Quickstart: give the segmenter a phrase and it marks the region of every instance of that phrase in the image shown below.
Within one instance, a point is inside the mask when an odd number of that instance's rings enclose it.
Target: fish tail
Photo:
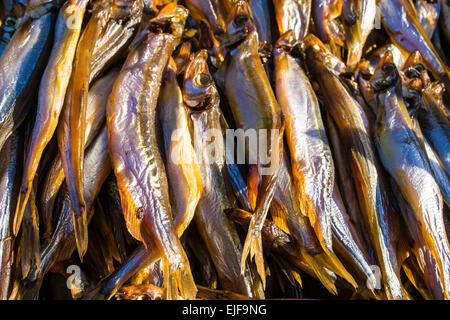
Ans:
[[[187,300],[192,300],[196,298],[197,292],[197,288],[190,269],[190,266],[187,260],[176,263],[170,263],[166,258],[162,258],[162,267],[164,279],[164,285],[166,292],[166,297],[168,300],[172,300],[181,298]]]
[[[358,286],[354,278],[353,277],[346,269],[335,253],[324,248],[328,262],[330,270],[340,276],[348,282],[357,290]]]
[[[84,205],[80,205],[78,210],[72,212],[74,232],[76,243],[77,250],[81,261],[82,261],[83,257],[87,250],[88,244],[88,226],[86,208]]]
[[[28,182],[28,186],[24,188],[21,188],[21,193],[20,191],[18,195],[16,209],[13,222],[13,233],[16,237],[18,233],[21,225],[26,207],[28,203],[29,198],[31,191],[31,187],[29,183]]]
[[[241,259],[241,273],[244,274],[246,267],[246,260],[248,255],[250,255],[250,259],[255,259],[256,268],[259,275],[262,281],[264,289],[266,284],[266,277],[264,261],[263,252],[261,232],[261,228],[256,225],[256,215],[253,215],[250,223],[249,228],[245,242],[243,251]]]
[[[22,279],[25,279],[33,266],[36,265],[39,271],[41,262],[40,259],[39,226],[39,220],[37,214],[37,209],[33,199],[30,199],[33,201],[29,201],[26,207],[24,214],[24,225],[22,230],[21,241],[20,259],[22,274]]]
[[[334,283],[334,280],[332,276],[326,269],[324,265],[320,261],[316,260],[317,255],[312,257],[307,251],[302,248],[301,250],[301,254],[305,261],[312,269],[317,278],[324,286],[328,291],[334,295],[337,295],[337,289]]]

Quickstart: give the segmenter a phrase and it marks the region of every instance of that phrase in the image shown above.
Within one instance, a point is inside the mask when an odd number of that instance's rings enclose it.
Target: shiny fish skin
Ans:
[[[162,84],[158,102],[159,114],[161,124],[164,137],[165,162],[171,196],[171,201],[174,218],[174,222],[178,235],[181,236],[192,220],[198,203],[201,197],[203,185],[198,159],[194,149],[188,122],[188,116],[184,106],[182,93],[176,79],[176,72],[173,60],[171,60],[167,66]]]
[[[41,253],[41,268],[39,269],[34,266],[22,284],[17,298],[24,299],[35,299],[42,284],[43,277],[55,263],[68,259],[76,249],[76,245],[74,235],[74,229],[72,217],[72,211],[69,194],[65,186],[62,196],[62,203],[61,212],[54,232],[50,241],[46,246]],[[100,191],[102,185],[110,173],[112,168],[109,156],[107,131],[105,124],[86,152],[85,159],[86,164],[85,177],[85,197],[88,210],[88,221],[94,213],[92,209],[95,199]]]
[[[86,209],[83,197],[83,177],[84,143],[87,101],[90,78],[93,73],[91,59],[96,57],[94,53],[97,44],[102,37],[102,34],[108,30],[110,20],[119,20],[130,11],[134,4],[138,4],[142,1],[137,0],[126,3],[125,5],[119,0],[108,1],[104,0],[97,0],[93,7],[93,12],[80,38],[75,56],[73,70],[71,80],[71,84],[68,90],[66,102],[69,109],[69,137],[68,146],[69,152],[65,152],[64,146],[61,141],[61,135],[58,134],[60,149],[67,186],[72,200],[75,235],[77,246],[77,250],[81,259],[87,249],[88,239],[87,220]]]
[[[286,33],[278,40],[274,54],[275,58],[276,92],[277,98],[284,115],[286,139],[289,147],[294,184],[302,213],[308,216],[319,240],[324,248],[332,251],[331,215],[332,197],[334,182],[334,165],[330,148],[328,144],[318,102],[313,89],[299,64],[288,51],[296,45],[292,33]]]
[[[344,0],[344,7],[343,11],[349,13],[344,16],[344,24],[346,28],[346,43],[348,51],[347,61],[346,63],[349,69],[354,69],[359,62],[363,53],[363,49],[367,38],[374,26],[377,11],[376,8],[376,0]]]
[[[215,35],[221,35],[225,33],[226,29],[226,13],[225,9],[220,1],[216,0],[186,0],[185,3],[187,8],[189,9],[192,16],[196,21],[203,21],[209,25]]]
[[[332,41],[335,41],[339,43],[339,36],[334,32],[333,23],[336,18],[340,16],[342,12],[343,0],[312,0],[312,8],[311,15],[315,25],[319,39],[324,43],[328,43]]]
[[[253,20],[255,24],[258,35],[259,40],[262,42],[271,45],[274,41],[273,31],[274,25],[273,16],[271,13],[271,4],[272,4],[270,0],[247,0],[249,4],[251,11]]]
[[[432,39],[435,30],[438,24],[440,14],[441,6],[441,0],[430,1],[424,0],[415,0],[414,4],[420,24],[423,26],[425,33],[430,40]]]
[[[188,118],[182,98],[181,90],[176,81],[176,68],[172,60],[167,67],[162,81],[161,90],[158,101],[159,116],[164,137],[163,136],[171,198],[175,229],[180,237],[191,222],[202,191],[202,181],[198,161],[192,145],[191,136],[188,130]],[[151,265],[160,261],[161,255],[155,247],[146,249],[143,245],[124,263],[122,267],[109,277],[97,288],[98,290],[97,297],[110,298],[116,293],[117,289],[135,273],[137,274],[146,269]],[[177,130],[175,140],[171,140],[175,130]]]
[[[448,79],[449,75],[449,69],[436,51],[426,34],[415,13],[415,10],[409,0],[377,0],[377,5],[380,10],[381,20],[383,26],[390,36],[391,40],[394,42],[409,54],[417,50],[421,53],[425,64],[437,79],[443,77]]]
[[[287,146],[285,146],[285,153],[283,157],[274,195],[270,210],[274,223],[284,231],[289,233],[295,241],[300,250],[300,256],[298,256],[294,263],[300,263],[300,267],[312,276],[317,278],[332,294],[337,294],[337,289],[335,283],[336,274],[340,276],[353,286],[357,286],[356,282],[332,251],[323,248],[317,238],[308,218],[301,212],[299,203],[294,188],[293,179],[287,158]]]
[[[231,108],[237,127],[244,130],[250,129],[255,130],[266,129],[268,132],[267,136],[272,135],[272,129],[278,130],[279,135],[278,139],[267,138],[267,153],[272,158],[270,164],[273,173],[266,175],[261,175],[262,168],[261,159],[256,159],[258,164],[251,164],[248,180],[250,200],[255,202],[254,214],[252,219],[244,246],[241,264],[242,272],[245,268],[245,262],[248,255],[255,258],[256,265],[261,278],[265,284],[265,274],[260,230],[267,214],[274,190],[274,186],[277,179],[281,156],[280,152],[283,140],[281,134],[284,129],[282,123],[282,114],[265,72],[258,53],[259,41],[245,1],[238,1],[228,20],[229,26],[238,25],[237,29],[229,27],[228,30],[237,30],[237,36],[236,41],[240,41],[238,45],[229,52],[228,60],[225,73],[225,94]],[[256,154],[249,154],[250,150],[246,150],[246,155],[259,158]],[[241,86],[244,82],[247,86]],[[245,15],[245,19],[240,17]]]
[[[115,80],[118,76],[119,70],[113,69],[104,76],[96,81],[90,89],[88,93],[87,103],[86,118],[85,148],[88,147],[97,134],[106,118],[106,108],[107,100]],[[55,200],[61,186],[65,179],[62,160],[59,153],[53,161],[43,183],[42,191],[41,204],[43,215],[42,217],[44,225],[44,237],[49,238],[51,231],[53,208]],[[67,146],[69,137],[68,121],[69,115],[67,105],[65,105],[60,116],[57,130],[60,131],[60,145]]]
[[[417,117],[422,131],[433,149],[437,154],[446,172],[450,175],[450,121],[441,111],[438,104],[431,94],[426,92],[423,96],[423,102],[417,113]]]

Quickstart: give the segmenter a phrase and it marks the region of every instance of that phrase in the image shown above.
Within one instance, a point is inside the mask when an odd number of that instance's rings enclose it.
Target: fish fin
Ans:
[[[282,230],[288,234],[290,234],[290,232],[286,219],[286,213],[282,206],[280,206],[277,202],[273,200],[271,204],[270,211],[273,222]]]
[[[127,229],[130,234],[137,240],[141,242],[147,247],[147,241],[146,243],[147,235],[145,229],[142,224],[142,219],[138,218],[139,212],[137,212],[143,209],[137,208],[132,197],[129,193],[126,188],[120,188],[119,183],[119,192],[121,200],[122,207]]]
[[[260,176],[259,172],[258,167],[257,165],[250,165],[247,177],[247,197],[252,209],[254,209],[256,206],[257,197],[258,193],[258,186],[260,182]]]
[[[37,214],[37,210],[36,206],[33,201],[29,201],[25,208],[24,217],[24,222],[21,235],[21,245],[20,243],[21,250],[20,261],[22,273],[22,279],[25,279],[33,266],[35,265],[39,270],[41,265],[40,256],[39,227],[39,220]]]
[[[13,233],[16,237],[22,223],[23,218],[29,198],[31,192],[31,188],[29,187],[25,189],[21,189],[21,190],[18,195],[16,209],[13,222]]]
[[[191,273],[189,264],[187,261],[180,264],[170,264],[167,259],[163,258],[162,261],[162,268],[164,280],[164,287],[166,291],[166,297],[168,300],[179,299],[181,294],[181,298],[188,300],[192,300],[196,298],[197,292],[197,288]]]
[[[428,300],[432,300],[433,298],[431,294],[426,287],[421,275],[421,272],[417,273],[421,269],[413,262],[414,258],[412,256],[411,259],[409,259],[402,264],[402,268],[406,275],[409,280],[416,289],[421,294],[424,299]]]
[[[83,206],[78,214],[74,211],[72,211],[73,223],[77,250],[81,261],[82,262],[88,246],[88,226],[86,208]]]

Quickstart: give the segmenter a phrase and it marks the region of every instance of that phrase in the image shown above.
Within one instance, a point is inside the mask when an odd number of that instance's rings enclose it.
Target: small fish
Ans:
[[[415,51],[419,51],[423,58],[424,63],[437,79],[441,78],[445,79],[449,78],[450,72],[448,67],[436,51],[430,40],[427,36],[425,31],[416,14],[415,9],[410,0],[394,0],[390,1],[382,0],[378,0],[377,5],[380,10],[382,24],[393,42],[407,52],[407,56]]]
[[[254,149],[256,145],[246,148],[245,152],[247,156],[256,160],[256,164],[250,164],[248,179],[248,188],[250,203],[255,206],[252,219],[244,246],[241,264],[241,271],[245,270],[247,256],[254,257],[259,275],[265,285],[265,271],[260,230],[267,214],[273,195],[278,174],[283,140],[282,135],[284,129],[281,111],[259,56],[258,50],[259,44],[258,35],[255,29],[247,3],[243,1],[237,1],[229,17],[227,30],[229,38],[227,45],[238,44],[230,50],[225,71],[225,93],[238,129],[247,130],[266,130],[267,137],[259,137],[259,141],[267,146],[264,157],[268,157],[269,162],[263,160]],[[267,174],[262,174],[264,170],[271,172]],[[268,162],[265,166],[263,162]]]
[[[105,120],[107,100],[115,80],[118,76],[119,70],[113,69],[103,77],[97,80],[92,86],[89,91],[88,96],[86,120],[85,148],[87,148],[96,136]],[[58,193],[65,178],[63,167],[63,163],[60,154],[57,154],[50,166],[49,170],[44,179],[42,190],[41,204],[43,225],[44,225],[44,238],[49,239],[52,230],[52,217],[54,213],[54,204]],[[60,115],[57,129],[61,145],[67,146],[69,137],[68,121],[69,115],[67,105],[65,105]]]
[[[378,113],[375,129],[375,138],[378,151],[383,165],[394,179],[405,199],[413,211],[415,220],[419,226],[425,242],[437,263],[441,279],[444,286],[444,297],[449,298],[450,262],[450,249],[445,230],[443,218],[443,202],[439,187],[434,177],[424,150],[414,132],[412,123],[403,100],[401,85],[401,79],[395,66],[392,62],[392,57],[387,53],[380,63],[372,79],[372,84],[377,96]]]
[[[184,299],[195,298],[196,290],[188,259],[179,239],[173,220],[169,196],[169,190],[165,166],[158,144],[156,126],[157,118],[156,114],[158,98],[164,70],[171,55],[181,38],[188,12],[184,7],[171,3],[163,8],[155,18],[151,19],[148,25],[143,29],[133,45],[111,93],[107,108],[107,122],[112,161],[120,192],[123,211],[129,232],[148,248],[156,246],[162,257],[167,299],[179,297],[178,290]]]
[[[20,178],[18,178],[21,167],[21,152],[19,149],[23,144],[22,134],[17,129],[9,137],[4,146],[0,155],[0,187],[2,191],[0,198],[0,287],[0,299],[5,301],[8,297],[8,292],[12,270],[14,238],[12,233],[13,205],[16,201],[19,190]]]
[[[201,172],[192,141],[188,123],[188,116],[184,106],[182,93],[176,78],[176,67],[172,58],[166,68],[160,91],[158,103],[159,113],[160,120],[164,137],[164,144],[166,169],[168,177],[172,208],[174,213],[174,217],[177,221],[175,224],[178,235],[181,236],[192,220],[203,189]]]
[[[24,210],[31,192],[31,187],[44,150],[55,132],[61,110],[63,106],[66,90],[69,83],[75,51],[81,30],[81,25],[88,0],[67,1],[64,6],[61,8],[56,22],[54,42],[47,66],[42,76],[40,84],[36,119],[30,140],[25,162],[22,178],[21,192],[17,201],[15,231],[19,228]]]
[[[334,184],[334,164],[330,148],[328,144],[317,98],[307,77],[291,52],[297,44],[292,31],[282,35],[275,45],[274,56],[276,92],[277,98],[284,115],[286,127],[285,134],[290,153],[292,170],[296,192],[302,213],[308,216],[310,221],[323,248],[332,251],[331,210],[332,206],[332,196]]]
[[[420,53],[416,51],[410,56],[405,64],[401,73],[402,78],[403,96],[407,105],[415,133],[427,156],[436,181],[439,185],[442,196],[448,206],[450,203],[450,187],[448,171],[445,166],[446,162],[441,160],[446,158],[447,150],[450,146],[450,141],[448,132],[450,132],[450,123],[441,110],[438,103],[433,95],[433,88],[424,66],[423,66]],[[426,130],[427,136],[424,136],[422,127]],[[434,143],[430,143],[431,138]],[[439,149],[439,153],[435,151]]]
[[[22,283],[15,298],[22,299],[35,299],[39,292],[44,276],[52,267],[56,263],[68,259],[76,249],[76,244],[72,214],[72,209],[69,195],[66,187],[62,188],[61,207],[61,212],[50,242],[44,247],[41,253],[41,262],[40,269],[33,265],[27,277]],[[109,156],[107,130],[105,124],[86,152],[85,157],[86,168],[85,173],[85,196],[88,212],[88,221],[92,218],[94,201],[99,193],[103,183],[111,172],[112,168]]]
[[[95,50],[99,41],[104,33],[107,33],[110,26],[109,21],[114,20],[120,21],[135,12],[138,18],[140,10],[134,8],[142,8],[142,2],[138,0],[127,2],[125,6],[120,0],[109,1],[105,0],[98,0],[94,5],[92,14],[80,38],[75,55],[71,83],[67,93],[66,101],[69,111],[69,131],[68,152],[62,148],[61,134],[59,138],[60,149],[66,181],[71,198],[73,207],[75,232],[78,252],[81,260],[87,248],[88,238],[87,219],[83,188],[83,169],[85,132],[88,91],[91,78],[95,73],[95,67],[90,59],[101,57],[95,54]],[[116,51],[111,49],[105,55],[109,58]],[[100,60],[105,63],[103,56]],[[120,23],[116,27],[121,28]],[[134,33],[133,27],[130,32]],[[121,49],[120,44],[116,46]],[[125,40],[130,38],[125,36]]]
[[[392,232],[391,219],[397,219],[390,205],[377,164],[376,149],[371,137],[366,115],[356,100],[352,97],[336,74],[335,58],[315,36],[309,34],[305,40],[305,51],[308,68],[318,82],[324,98],[324,103],[335,123],[343,144],[348,152],[347,156],[354,181],[361,212],[363,216],[364,224],[372,245],[375,249],[377,258],[382,274],[385,294],[391,299],[403,299],[405,295],[399,277],[400,267],[397,249],[397,240],[398,234]]]

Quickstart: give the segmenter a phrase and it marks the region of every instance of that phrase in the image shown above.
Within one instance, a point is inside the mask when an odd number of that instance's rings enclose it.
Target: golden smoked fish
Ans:
[[[111,92],[113,84],[119,73],[119,69],[113,69],[103,77],[96,81],[89,91],[88,96],[86,120],[85,148],[87,148],[96,136],[106,118],[106,106],[108,97]],[[59,153],[53,161],[43,183],[41,201],[42,219],[44,227],[44,236],[47,240],[51,235],[53,208],[59,191],[65,177],[61,157]],[[69,137],[68,120],[69,115],[68,108],[64,107],[60,116],[58,128],[62,133],[60,137],[61,145],[67,146]]]
[[[375,138],[382,163],[387,170],[394,179],[405,199],[413,211],[415,220],[419,227],[425,242],[437,263],[444,288],[444,297],[449,299],[450,271],[450,250],[443,219],[443,199],[424,150],[413,130],[413,125],[403,100],[401,85],[401,79],[395,66],[392,62],[392,57],[388,52],[380,62],[371,81],[376,93],[376,99],[378,107],[378,112],[375,130]]]
[[[246,260],[249,253],[251,259],[255,257],[255,261],[259,275],[265,284],[265,272],[260,231],[262,227],[272,200],[279,169],[283,139],[282,113],[261,62],[258,51],[259,44],[258,35],[252,22],[248,4],[244,1],[238,1],[234,5],[228,20],[228,37],[227,46],[231,46],[225,71],[225,94],[231,108],[237,128],[245,133],[249,131],[255,133],[259,146],[264,146],[264,151],[257,152],[255,144],[246,148],[245,153],[250,162],[248,180],[248,189],[250,202],[254,207],[254,214],[252,218],[244,245],[241,263],[242,273],[245,269]]]
[[[111,54],[118,50],[112,48],[101,55],[95,54],[102,39],[110,33],[114,34],[109,21],[123,21],[131,20],[127,15],[134,13],[138,19],[142,4],[141,0],[135,0],[123,3],[122,0],[98,0],[94,3],[92,14],[80,38],[75,55],[71,83],[67,93],[66,103],[69,110],[69,131],[68,150],[63,148],[62,135],[59,130],[58,137],[66,182],[72,202],[75,233],[77,248],[80,258],[82,258],[87,249],[88,239],[87,219],[83,188],[83,169],[85,132],[87,103],[89,84],[92,76],[95,72],[97,67],[91,60],[99,57],[102,62],[101,66],[110,61]],[[119,32],[119,41],[123,38],[126,42],[127,36]],[[122,48],[123,44],[117,44],[117,48]],[[134,33],[133,28],[129,32]],[[124,23],[125,29],[128,25]],[[115,43],[112,39],[110,42]]]
[[[43,248],[40,258],[41,262],[40,269],[35,265],[32,267],[28,275],[21,284],[18,291],[13,294],[14,299],[35,299],[42,284],[43,279],[46,273],[58,262],[66,260],[71,256],[76,248],[70,198],[66,187],[64,187],[62,197],[61,212],[50,242]],[[108,138],[106,126],[104,125],[86,152],[85,159],[87,165],[85,173],[85,197],[88,207],[88,222],[94,214],[93,206],[103,183],[111,172],[111,165],[108,147]]]
[[[242,246],[234,223],[230,221],[224,211],[232,206],[227,194],[224,177],[225,169],[225,148],[221,123],[221,113],[219,107],[219,95],[208,69],[206,60],[207,54],[204,50],[195,54],[187,68],[184,78],[183,94],[184,100],[189,109],[192,126],[194,145],[198,157],[203,179],[203,192],[195,216],[196,226],[208,249],[224,289],[255,298],[263,298],[263,292],[258,292],[254,283],[260,279],[253,279],[247,266],[245,273],[241,273],[240,263],[242,256]],[[214,142],[209,141],[214,137]]]
[[[8,292],[13,264],[13,252],[14,238],[12,233],[13,207],[18,195],[20,182],[18,179],[18,173],[21,167],[21,153],[18,148],[24,143],[21,135],[16,129],[10,136],[6,142],[0,156],[0,187],[2,191],[0,198],[0,300],[6,300],[8,297]]]
[[[56,23],[55,30],[54,44],[45,70],[40,83],[36,120],[30,139],[30,143],[27,153],[22,178],[21,192],[17,201],[14,230],[18,230],[21,222],[24,210],[31,192],[31,188],[40,160],[45,148],[54,134],[63,105],[66,91],[70,79],[75,52],[81,30],[81,25],[88,0],[72,0],[65,3],[60,10]]]
[[[348,92],[334,71],[336,59],[315,36],[309,34],[305,40],[305,50],[308,68],[320,86],[321,91],[324,96],[324,102],[328,111],[334,120],[341,137],[343,144],[348,151],[348,158],[364,222],[372,244],[375,250],[382,276],[386,297],[393,299],[401,299],[405,297],[399,276],[399,267],[397,257],[397,244],[393,238],[397,234],[393,234],[389,224],[391,209],[386,202],[384,191],[381,186],[382,180],[376,166],[376,150],[371,138],[366,117],[358,103]]]
[[[275,45],[274,55],[276,82],[276,91],[277,99],[283,112],[285,121],[285,133],[290,152],[290,156],[295,189],[302,213],[308,216],[310,221],[323,248],[332,251],[331,213],[332,207],[332,196],[334,185],[334,164],[330,148],[328,144],[317,98],[309,81],[296,59],[290,53],[297,44],[292,31],[282,35]]]
[[[179,294],[186,299],[194,299],[197,291],[192,276],[188,259],[179,239],[174,225],[169,196],[169,191],[165,167],[158,144],[156,126],[157,119],[156,112],[162,77],[169,58],[175,48],[179,44],[188,12],[181,6],[171,3],[164,7],[155,18],[150,21],[137,38],[116,81],[107,106],[107,121],[112,162],[120,191],[122,205],[129,232],[147,247],[156,247],[162,257],[167,298],[176,298]]]

